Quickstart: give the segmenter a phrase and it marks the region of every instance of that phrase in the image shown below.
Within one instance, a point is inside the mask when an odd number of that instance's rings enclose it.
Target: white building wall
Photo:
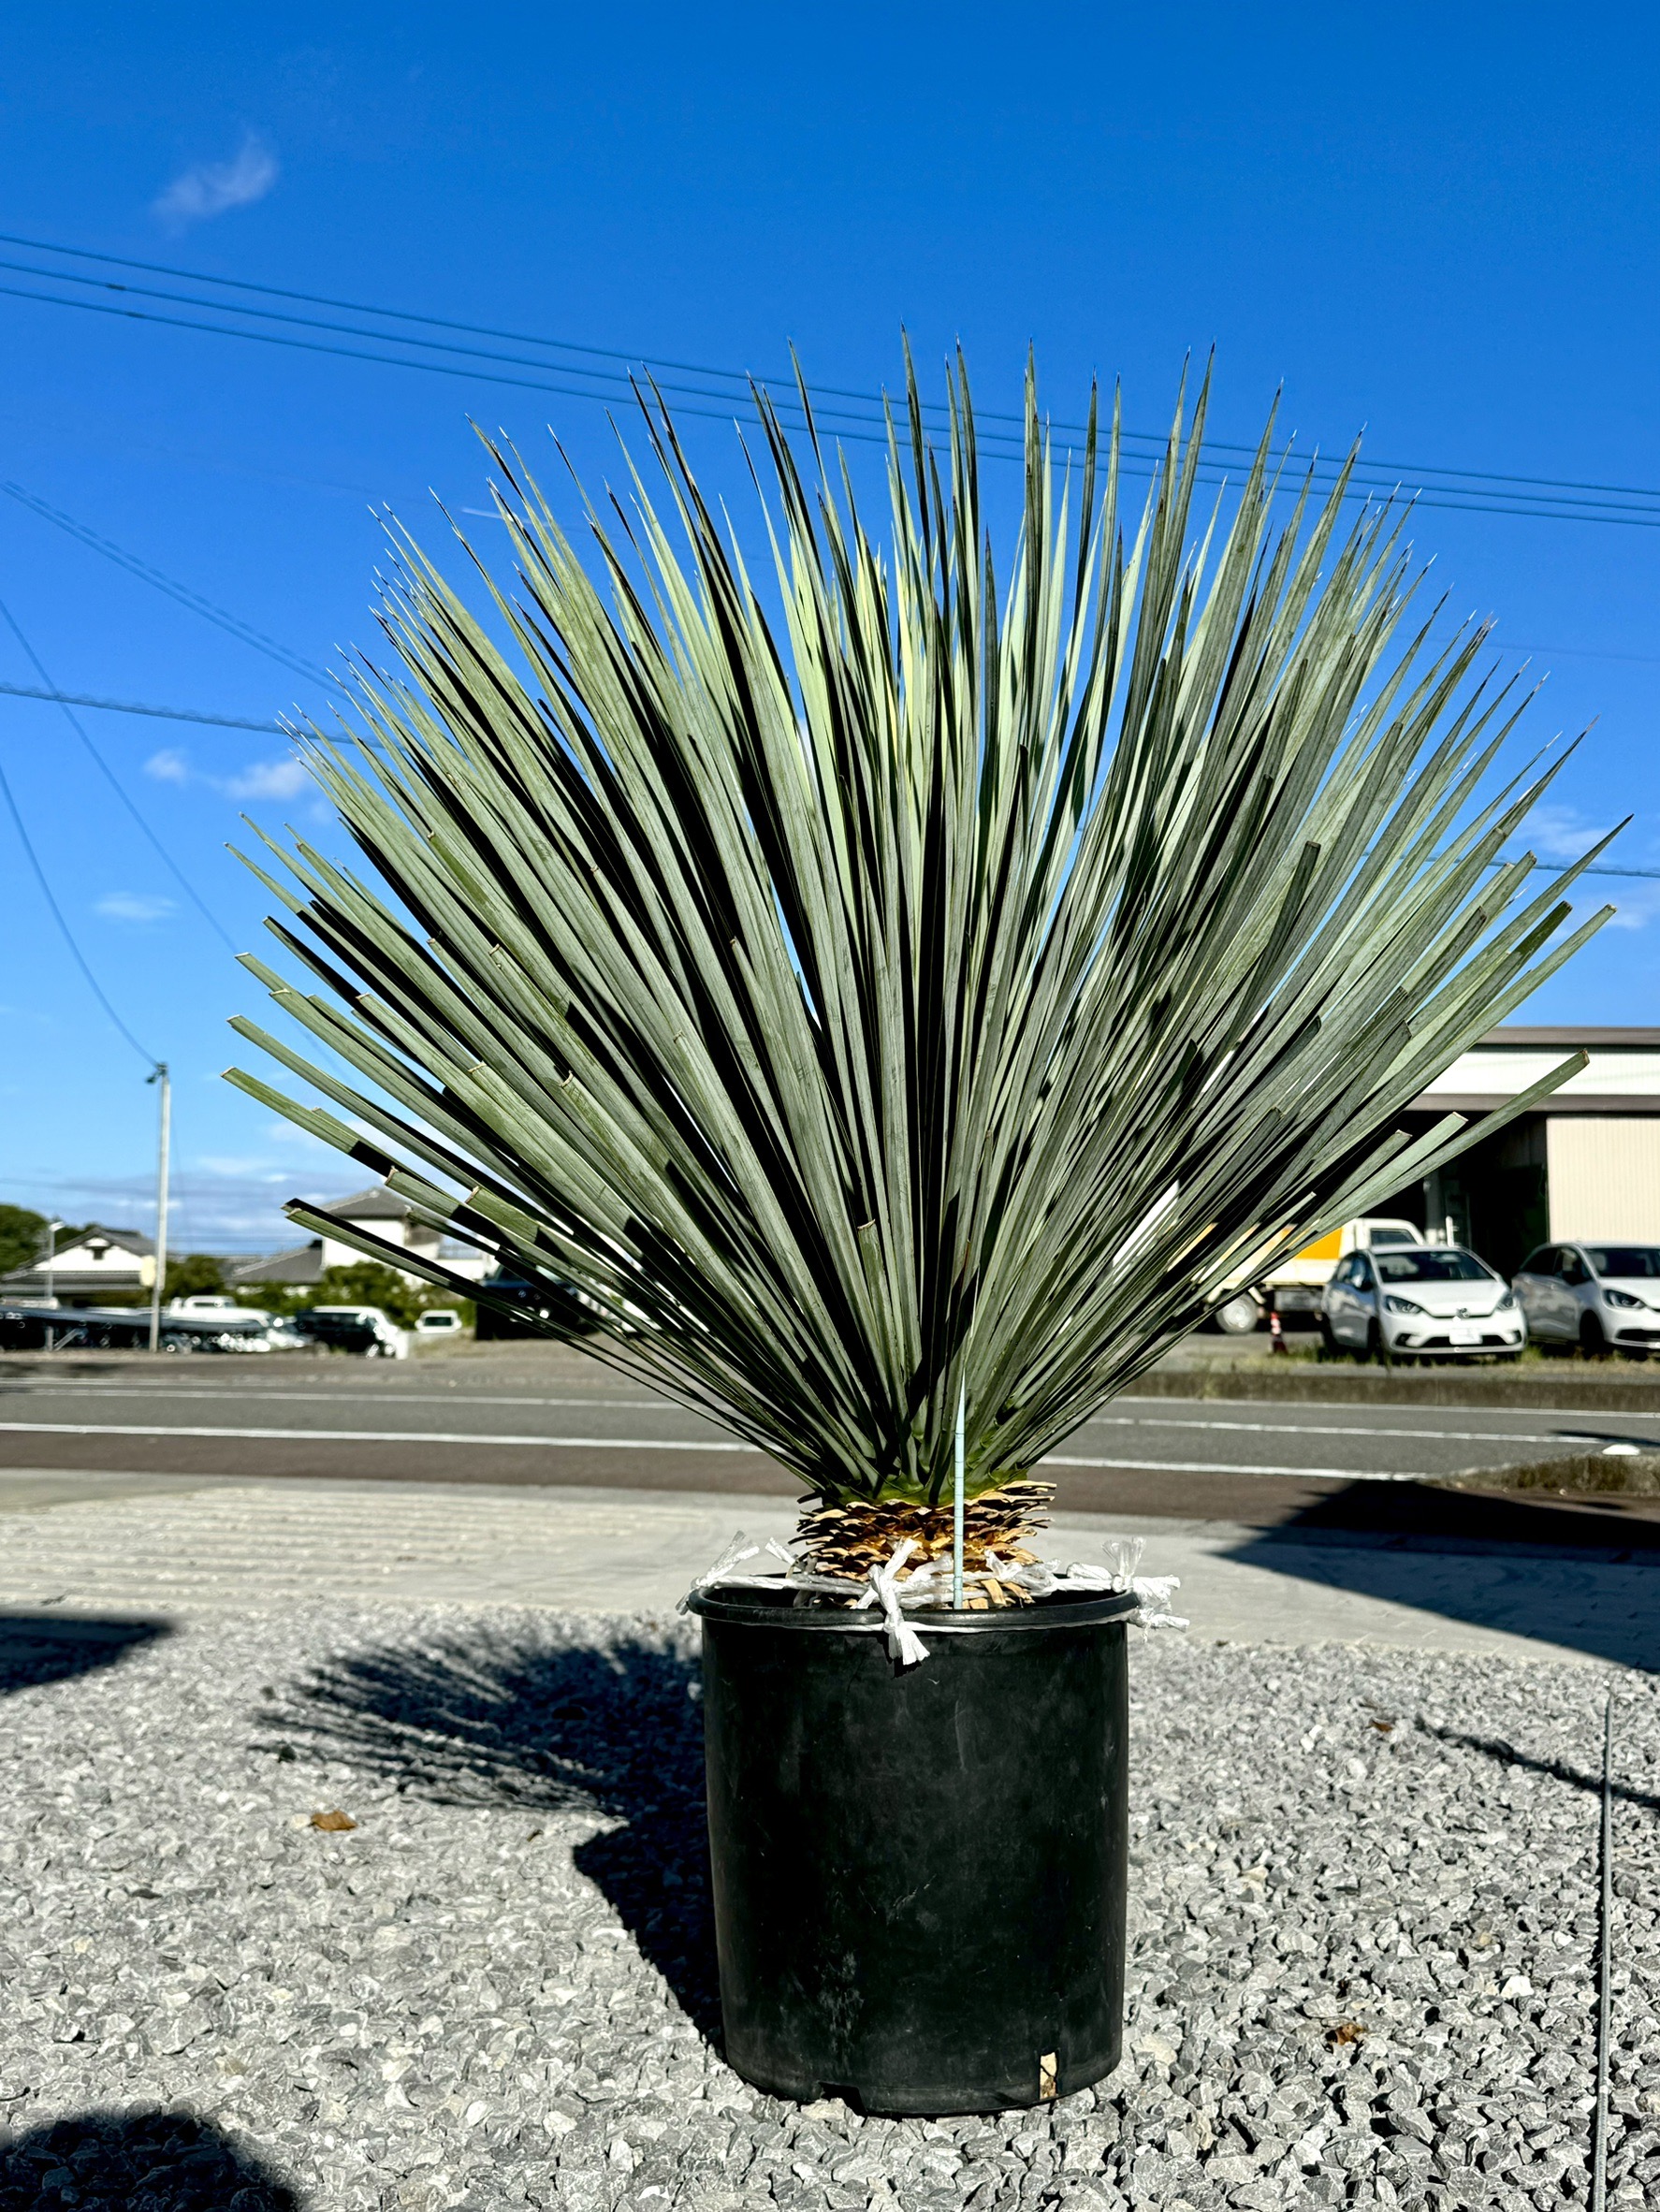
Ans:
[[[1580,1114],[1548,1117],[1546,1126],[1550,1228],[1551,1238],[1624,1240],[1660,1244],[1660,1117],[1629,1118]]]
[[[1573,1055],[1571,1046],[1496,1046],[1485,1044],[1471,1048],[1428,1087],[1425,1099],[1463,1095],[1512,1095],[1545,1078]],[[1562,1086],[1562,1095],[1582,1100],[1600,1096],[1660,1096],[1660,1054],[1623,1048],[1612,1049],[1589,1047],[1589,1065]]]

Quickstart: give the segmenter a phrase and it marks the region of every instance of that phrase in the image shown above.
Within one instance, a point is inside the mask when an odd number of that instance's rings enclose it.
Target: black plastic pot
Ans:
[[[876,1614],[793,1607],[780,1594],[738,1589],[703,1593],[691,1602],[702,1619],[710,1845],[726,2058],[756,2088],[802,2102],[835,2093],[873,2113],[925,2115],[1019,2107],[1083,2088],[1110,2072],[1120,2059],[1127,1863],[1127,1596],[1055,1601],[998,1612],[908,1614],[930,1650],[925,1662],[901,1672],[890,1659]]]

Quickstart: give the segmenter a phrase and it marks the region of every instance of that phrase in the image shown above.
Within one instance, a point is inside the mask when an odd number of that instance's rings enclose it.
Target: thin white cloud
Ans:
[[[1615,907],[1609,926],[1629,930],[1644,929],[1660,912],[1660,883],[1636,883],[1617,884],[1593,880],[1586,885],[1582,906],[1588,907],[1607,901]]]
[[[239,775],[218,781],[218,787],[231,797],[240,799],[289,799],[308,788],[310,780],[307,769],[299,759],[288,758],[254,764]]]
[[[195,164],[171,181],[152,205],[152,213],[170,227],[179,228],[259,200],[273,187],[280,171],[275,153],[255,132],[246,132],[237,154],[228,162]]]
[[[116,891],[104,895],[95,903],[95,911],[103,918],[124,923],[149,924],[167,918],[176,910],[174,900],[164,896],[140,895]]]
[[[203,784],[234,800],[288,800],[306,791],[311,779],[305,765],[294,755],[255,762],[230,776],[218,776],[195,769],[182,748],[165,748],[145,762],[145,773],[155,779],[182,786]]]
[[[1580,859],[1614,825],[1591,823],[1572,807],[1550,804],[1536,808],[1527,817],[1515,842],[1516,849],[1530,848],[1543,862],[1565,866]],[[1606,865],[1619,865],[1618,846],[1606,856]]]

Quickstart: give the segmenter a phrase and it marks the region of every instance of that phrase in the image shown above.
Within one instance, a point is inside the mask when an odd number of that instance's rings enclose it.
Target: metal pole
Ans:
[[[46,1303],[49,1309],[55,1305],[55,1240],[57,1231],[65,1225],[54,1216],[48,1224],[49,1241],[46,1263]],[[49,1322],[45,1329],[46,1347],[49,1352],[56,1349],[55,1331]]]
[[[954,1505],[953,1604],[954,1609],[961,1609],[963,1603],[963,1573],[966,1389],[966,1384],[960,1386],[955,1432]]]
[[[1594,2134],[1590,2204],[1593,2212],[1603,2212],[1607,2195],[1611,1982],[1610,1934],[1612,1912],[1611,1860],[1611,1735],[1612,1694],[1605,1702],[1600,1841],[1600,1913],[1598,1974],[1598,2006],[1595,2061]]]
[[[146,1080],[159,1084],[159,1134],[157,1181],[157,1219],[154,1242],[154,1271],[151,1305],[149,1348],[152,1353],[159,1351],[161,1313],[167,1268],[170,1124],[170,1081],[167,1064],[158,1062],[151,1078]]]

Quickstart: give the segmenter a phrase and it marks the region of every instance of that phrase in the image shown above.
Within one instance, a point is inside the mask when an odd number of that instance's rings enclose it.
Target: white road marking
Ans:
[[[1542,1445],[1599,1439],[1591,1432],[1562,1428],[1549,1433],[1511,1431],[1462,1431],[1346,1423],[1245,1420],[1208,1417],[1097,1415],[1082,1424],[1083,1430],[1104,1427],[1182,1428],[1245,1433],[1347,1436],[1434,1441],[1473,1441]],[[468,1400],[452,1392],[415,1392],[389,1383],[378,1390],[298,1390],[177,1386],[157,1382],[130,1385],[101,1383],[53,1384],[34,1381],[17,1386],[18,1393],[69,1397],[94,1393],[136,1396],[153,1394],[167,1398],[328,1404],[463,1404]],[[627,1409],[671,1413],[692,1419],[714,1419],[669,1399],[628,1400],[585,1396],[501,1396],[483,1390],[469,1394],[492,1406]]]
[[[188,1426],[152,1424],[84,1424],[44,1422],[0,1421],[0,1433],[50,1433],[82,1436],[114,1435],[184,1438],[375,1442],[424,1445],[430,1444],[683,1451],[760,1453],[760,1447],[734,1440],[652,1440],[443,1432]]]
[[[338,1404],[342,1402],[457,1404],[466,1401],[455,1392],[418,1392],[389,1383],[378,1390],[355,1390],[344,1388],[313,1391],[182,1386],[155,1380],[134,1384],[30,1381],[15,1386],[15,1393],[54,1396],[113,1395],[246,1401],[252,1399],[284,1402]],[[670,1398],[638,1400],[594,1397],[502,1396],[481,1390],[475,1395],[492,1405],[622,1408],[639,1410],[692,1412]]]
[[[1340,1480],[1393,1482],[1430,1481],[1445,1478],[1420,1471],[1382,1471],[1366,1469],[1209,1463],[1187,1460],[1148,1462],[1117,1457],[1089,1458],[1050,1453],[1040,1462],[1041,1465],[1117,1468],[1180,1474],[1199,1472],[1245,1476],[1281,1476]]]
[[[0,1421],[0,1432],[92,1436],[109,1435],[251,1440],[384,1442],[406,1445],[472,1445],[496,1447],[734,1452],[760,1455],[759,1447],[733,1440],[705,1442],[403,1431],[243,1428],[133,1424],[85,1424]],[[1250,1476],[1287,1476],[1343,1480],[1406,1481],[1434,1479],[1424,1473],[1204,1463],[1188,1461],[1158,1462],[1050,1455],[1041,1464],[1129,1469],[1174,1473],[1200,1472]]]

